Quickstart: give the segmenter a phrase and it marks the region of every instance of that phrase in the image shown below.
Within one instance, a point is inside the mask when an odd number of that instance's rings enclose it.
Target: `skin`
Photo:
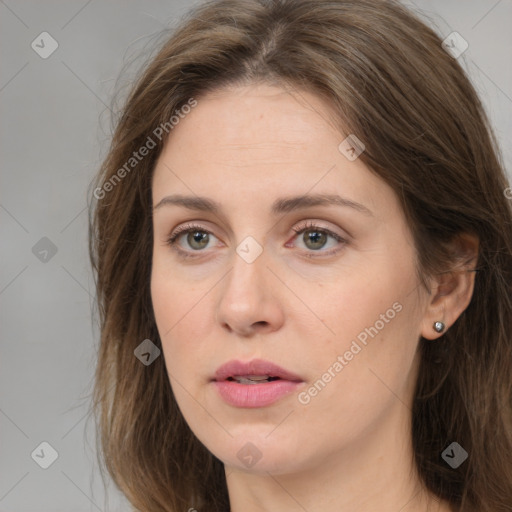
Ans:
[[[410,427],[413,390],[418,368],[417,349],[420,335],[432,340],[440,336],[431,325],[441,319],[449,327],[469,304],[473,288],[473,272],[459,272],[431,282],[430,293],[420,285],[415,272],[416,256],[412,236],[394,191],[357,159],[352,162],[337,148],[344,137],[329,120],[329,106],[315,95],[262,84],[227,88],[199,97],[197,106],[173,129],[156,166],[152,184],[154,207],[167,195],[205,196],[221,203],[221,212],[194,211],[174,204],[154,208],[154,240],[151,283],[153,307],[172,389],[185,419],[201,442],[225,465],[232,512],[297,511],[405,512],[450,509],[422,489],[413,464]],[[300,402],[295,391],[270,406],[252,409],[232,407],[223,401],[210,381],[219,365],[236,358],[246,362],[254,358],[267,359],[302,377],[301,392],[307,391],[344,354],[361,332],[373,325],[397,302],[402,307],[354,357],[306,404]],[[276,198],[319,193],[337,194],[366,206],[371,215],[346,206],[315,206],[274,216],[269,209]],[[175,243],[194,258],[184,259],[166,240],[177,228],[191,222],[212,233],[203,246],[183,233]],[[341,243],[329,236],[316,243],[308,237],[315,228],[297,235],[292,229],[313,222],[347,240]],[[237,254],[236,248],[248,236],[252,236],[264,250],[251,264]],[[236,454],[250,441],[261,458],[250,468]],[[464,248],[476,252],[476,242],[466,238]]]

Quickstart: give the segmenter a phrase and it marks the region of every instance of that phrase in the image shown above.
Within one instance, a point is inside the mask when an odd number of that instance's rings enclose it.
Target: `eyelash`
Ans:
[[[178,228],[172,235],[167,238],[166,243],[179,253],[184,258],[194,258],[199,256],[199,254],[191,254],[176,246],[176,241],[179,236],[194,231],[198,231],[209,235],[213,235],[212,232],[197,224],[187,224]],[[297,236],[308,230],[314,230],[326,234],[342,244],[347,245],[348,241],[336,233],[328,229],[319,226],[313,222],[309,222],[293,229]],[[318,256],[311,254],[305,254],[304,256],[309,258],[324,257],[333,255],[340,251],[340,248],[336,248],[328,251],[311,251],[314,252],[321,252],[323,256]],[[194,251],[198,253],[202,251]]]

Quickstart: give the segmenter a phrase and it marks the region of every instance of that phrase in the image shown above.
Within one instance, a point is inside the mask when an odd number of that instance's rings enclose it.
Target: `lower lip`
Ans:
[[[284,380],[278,380],[256,384],[243,384],[233,381],[214,381],[213,383],[224,400],[229,404],[238,407],[254,408],[267,406],[273,404],[286,395],[296,390],[303,383]]]

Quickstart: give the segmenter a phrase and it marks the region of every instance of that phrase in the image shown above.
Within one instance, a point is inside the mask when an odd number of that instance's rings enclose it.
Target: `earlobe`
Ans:
[[[475,278],[475,268],[478,257],[478,238],[472,235],[465,234],[459,236],[454,243],[454,265],[451,271],[440,274],[435,280],[433,289],[427,305],[422,325],[421,336],[430,340],[434,340],[440,337],[449,329],[468,306],[473,295]]]

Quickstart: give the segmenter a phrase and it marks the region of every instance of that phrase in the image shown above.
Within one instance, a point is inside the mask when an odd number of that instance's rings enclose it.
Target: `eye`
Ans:
[[[180,247],[179,240],[183,235],[187,235],[186,239],[188,246],[198,252],[205,248],[210,240],[210,236],[214,236],[210,231],[199,225],[188,224],[179,227],[173,232],[167,240],[167,244],[171,246],[185,257],[194,257],[194,255],[189,254],[186,250]]]
[[[326,228],[322,228],[313,222],[310,222],[292,229],[297,234],[296,238],[302,240],[306,247],[306,249],[315,252],[321,252],[321,256],[328,256],[336,253],[340,250],[339,245],[345,246],[348,242],[348,241],[336,233]],[[334,245],[334,250],[318,251],[325,246],[329,238],[331,238],[338,243]],[[304,255],[308,257],[316,257],[316,255],[308,254]],[[304,234],[301,238],[298,235]]]

